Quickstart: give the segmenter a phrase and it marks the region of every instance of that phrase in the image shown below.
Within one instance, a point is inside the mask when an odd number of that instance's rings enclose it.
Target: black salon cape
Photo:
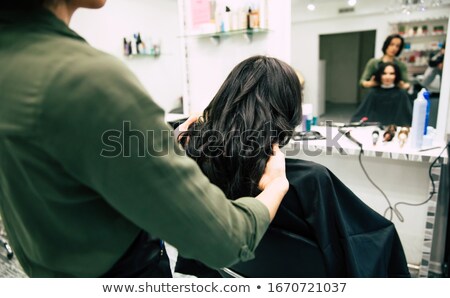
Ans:
[[[412,103],[406,91],[402,90],[397,87],[387,89],[379,87],[373,87],[362,102],[355,113],[351,118],[351,122],[359,122],[363,117],[367,117],[369,122],[379,122],[383,125],[395,124],[399,126],[411,126],[412,116]]]
[[[286,171],[290,186],[288,193],[284,198],[272,225],[307,237],[317,242],[324,256],[329,277],[410,277],[403,248],[393,223],[386,219],[366,205],[329,170],[324,166],[308,161],[293,159],[286,159]]]
[[[290,185],[289,190],[282,202],[271,225],[308,238],[316,242],[323,254],[327,271],[327,277],[410,277],[403,248],[393,223],[384,218],[365,204],[330,171],[325,167],[313,162],[296,159],[286,159],[286,172]],[[200,277],[221,277],[215,270],[210,269],[198,261],[188,259],[178,256],[175,271]]]

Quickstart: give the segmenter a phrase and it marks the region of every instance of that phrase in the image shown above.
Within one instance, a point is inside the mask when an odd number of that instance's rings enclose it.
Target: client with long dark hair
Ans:
[[[263,56],[254,56],[238,64],[231,72],[197,123],[191,126],[182,136],[181,143],[190,157],[194,159],[213,184],[221,188],[230,200],[241,196],[254,195],[259,192],[257,184],[262,174],[274,143],[282,147],[288,143],[301,119],[301,86],[295,71],[287,64],[277,59]],[[368,207],[325,167],[315,163],[298,159],[286,159],[286,169],[290,187],[271,225],[303,235],[317,243],[324,256],[328,277],[405,277],[409,275],[402,246],[393,224]]]
[[[384,63],[380,63],[377,72],[375,73],[374,80],[378,85],[372,88],[360,105],[355,113],[351,118],[351,122],[356,122],[361,120],[362,118],[367,117],[370,122],[379,122],[383,125],[395,124],[399,126],[411,126],[412,116],[412,103],[406,91],[398,87],[400,80],[400,69],[395,63],[389,62]]]

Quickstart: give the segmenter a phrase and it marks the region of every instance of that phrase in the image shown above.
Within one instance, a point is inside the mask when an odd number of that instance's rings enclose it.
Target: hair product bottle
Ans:
[[[225,12],[223,13],[222,18],[221,32],[227,32],[231,30],[231,11],[229,7],[227,5],[225,8]]]
[[[424,132],[426,119],[427,107],[427,98],[429,98],[429,92],[423,87],[419,93],[418,92],[417,98],[414,102],[412,124],[411,129],[409,134],[410,136],[410,147],[413,149],[420,149],[422,146]]]
[[[424,96],[424,97],[427,102],[426,114],[425,118],[424,129],[424,135],[427,135],[427,129],[429,121],[429,116],[431,104],[428,92],[427,91],[428,96]]]

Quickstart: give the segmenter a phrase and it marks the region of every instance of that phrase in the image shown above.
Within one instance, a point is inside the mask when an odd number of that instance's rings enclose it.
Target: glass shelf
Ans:
[[[405,40],[414,39],[426,39],[435,38],[444,37],[448,34],[446,33],[437,33],[435,34],[429,34],[419,35],[415,35],[409,36],[411,35],[405,36],[407,35],[402,35],[402,36]]]
[[[124,55],[125,58],[129,59],[140,58],[151,57],[156,58],[160,56],[162,54],[155,54],[141,53],[143,54],[139,53],[141,54],[133,54],[126,56],[128,55]]]
[[[183,36],[183,37],[188,38],[209,38],[213,43],[218,44],[220,43],[220,39],[223,37],[227,37],[231,36],[240,35],[244,36],[250,43],[252,40],[253,34],[258,34],[267,33],[271,31],[268,29],[259,28],[255,28],[253,29],[248,29],[236,30],[224,32],[217,32],[198,34],[191,34]]]

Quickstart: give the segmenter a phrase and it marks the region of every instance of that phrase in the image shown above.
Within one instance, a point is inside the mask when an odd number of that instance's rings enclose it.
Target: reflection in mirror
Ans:
[[[383,43],[389,34],[398,33],[404,38],[405,44],[403,51],[398,59],[406,64],[411,87],[407,91],[411,101],[415,98],[424,81],[423,76],[428,66],[429,59],[438,52],[446,38],[450,8],[450,1],[440,1],[439,7],[432,1],[423,1],[426,6],[415,5],[407,7],[398,1],[382,0],[378,1],[358,0],[354,6],[349,6],[348,2],[343,0],[334,0],[314,1],[315,10],[308,10],[309,0],[292,0],[292,65],[303,73],[305,80],[304,92],[305,102],[312,103],[314,116],[319,116],[320,121],[327,119],[339,122],[349,122],[361,102],[367,97],[368,89],[360,87],[359,81],[366,65],[370,58],[381,58]],[[432,102],[430,120],[429,124],[436,127],[438,110],[440,89],[438,76],[428,87],[432,93]]]
[[[176,0],[147,0],[143,1],[117,0],[113,1],[107,1],[105,6],[99,11],[91,10],[78,10],[72,19],[70,26],[83,37],[93,46],[122,60],[138,78],[153,100],[157,103],[167,112],[182,108],[181,99],[183,90],[182,83],[182,58],[179,40],[179,28],[178,5]],[[141,50],[137,55],[136,39],[134,35],[140,34],[142,41],[139,47],[145,47],[146,50]],[[124,47],[124,38],[130,43],[132,55],[128,55]]]

